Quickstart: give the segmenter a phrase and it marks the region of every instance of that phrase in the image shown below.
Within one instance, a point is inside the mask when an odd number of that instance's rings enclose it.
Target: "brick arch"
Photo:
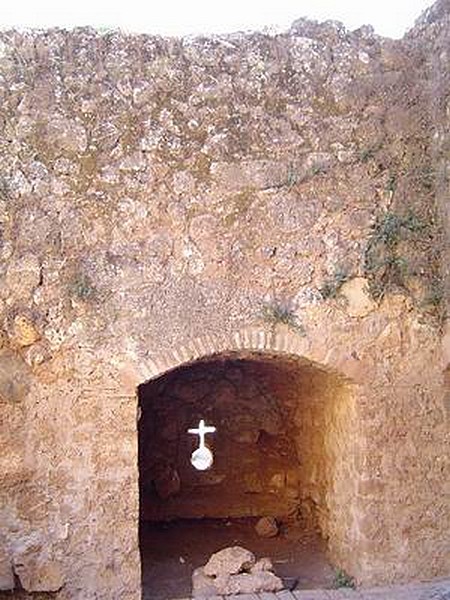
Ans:
[[[193,364],[237,357],[256,362],[263,357],[263,363],[274,361],[277,368],[282,367],[285,360],[291,362],[295,370],[318,371],[315,375],[324,381],[323,394],[324,402],[314,402],[309,413],[312,425],[302,432],[304,475],[305,489],[319,488],[319,498],[314,500],[320,508],[317,512],[320,530],[327,541],[328,550],[334,561],[354,576],[359,573],[358,552],[352,552],[360,546],[358,520],[360,499],[354,492],[360,481],[359,467],[354,460],[363,439],[356,436],[358,415],[355,405],[360,387],[339,361],[339,348],[328,348],[323,339],[318,343],[286,327],[278,326],[274,329],[258,327],[245,328],[230,334],[206,335],[170,351],[153,355],[143,360],[137,374],[138,422],[144,422],[141,401],[147,402],[150,398],[145,396],[145,388],[150,387],[160,378],[172,377],[180,367],[189,367]],[[319,446],[322,450],[322,462],[314,462],[314,454]],[[326,475],[318,479],[312,472],[318,468]],[[296,379],[294,386],[301,381]],[[190,518],[197,515],[189,514]]]
[[[289,356],[300,358],[314,364],[319,368],[336,372],[336,365],[329,360],[329,355],[321,356],[316,355],[309,340],[286,327],[280,327],[274,330],[258,327],[246,328],[228,334],[206,335],[193,340],[172,350],[159,354],[151,355],[139,365],[139,384],[145,383],[180,366],[189,364],[201,359],[220,354],[233,353],[263,353]],[[345,371],[341,374],[346,376]]]

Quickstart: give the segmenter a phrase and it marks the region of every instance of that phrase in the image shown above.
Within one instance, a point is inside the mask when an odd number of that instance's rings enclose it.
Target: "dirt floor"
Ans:
[[[143,600],[164,600],[187,597],[191,591],[191,576],[194,569],[205,564],[212,553],[228,546],[239,545],[251,550],[258,557],[269,556],[274,564],[275,573],[284,580],[288,589],[333,588],[334,578],[334,570],[326,558],[324,542],[317,533],[303,530],[296,526],[284,527],[276,538],[268,539],[260,538],[255,532],[254,527],[256,519],[245,519],[221,520],[214,519],[182,520],[165,523],[141,523],[141,552],[143,571]]]

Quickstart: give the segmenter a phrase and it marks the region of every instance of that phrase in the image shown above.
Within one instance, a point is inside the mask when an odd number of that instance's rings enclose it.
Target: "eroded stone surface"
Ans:
[[[18,403],[23,401],[29,392],[32,379],[32,373],[19,355],[5,348],[0,351],[0,396],[4,403]]]
[[[14,575],[12,565],[6,552],[3,548],[0,547],[0,591],[6,591],[11,590],[15,587],[14,580]]]
[[[245,571],[249,571],[256,561],[255,557],[253,553],[239,546],[227,548],[212,555],[208,562],[203,568],[205,575],[212,577],[216,577],[222,575],[228,575],[237,574]]]
[[[338,24],[298,20],[289,32],[272,35],[258,33],[180,40],[92,31],[0,32],[0,164],[0,325],[1,454],[5,470],[0,493],[0,520],[12,563],[23,566],[22,579],[33,582],[32,565],[60,564],[65,581],[58,598],[135,600],[140,597],[136,407],[136,387],[163,372],[202,356],[245,349],[308,361],[315,368],[345,377],[354,395],[335,397],[320,384],[298,403],[306,410],[295,416],[306,456],[299,513],[317,516],[335,563],[365,583],[435,576],[448,572],[448,506],[442,486],[449,478],[444,376],[448,363],[442,352],[441,327],[450,274],[445,237],[449,231],[447,170],[449,129],[447,105],[449,40],[448,1],[440,0],[403,40],[382,40],[366,27],[351,33]],[[358,298],[354,317],[342,301],[342,284],[367,278],[377,304]],[[271,474],[273,490],[295,490],[294,476],[282,470]],[[245,485],[257,495],[264,487],[259,477],[249,477]],[[275,436],[281,425],[271,415],[263,426]],[[39,577],[41,588],[59,586],[58,577]],[[252,444],[257,436],[252,430],[237,443]],[[231,392],[220,391],[220,402],[232,402]],[[27,318],[30,327],[17,327],[16,318]],[[167,442],[175,437],[169,427],[164,434]]]
[[[15,565],[15,571],[18,576],[23,589],[29,592],[55,592],[61,589],[64,583],[64,577],[59,563],[51,560],[40,562],[35,562],[31,554],[31,560],[26,564]]]
[[[24,347],[30,346],[34,343],[39,340],[40,335],[37,329],[31,319],[24,315],[17,315],[14,319],[12,327],[12,341],[19,346]]]
[[[347,311],[350,316],[355,317],[365,317],[371,312],[375,310],[377,306],[375,302],[371,297],[367,279],[359,277],[344,283],[341,291],[347,302]]]

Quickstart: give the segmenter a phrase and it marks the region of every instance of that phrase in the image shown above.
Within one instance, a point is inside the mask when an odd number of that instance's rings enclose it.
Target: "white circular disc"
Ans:
[[[191,458],[191,463],[195,469],[203,471],[211,467],[213,461],[213,457],[212,453],[208,448],[204,447],[205,448],[199,448],[192,453]]]

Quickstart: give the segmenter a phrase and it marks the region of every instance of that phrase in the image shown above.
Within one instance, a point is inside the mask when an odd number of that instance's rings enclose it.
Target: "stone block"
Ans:
[[[22,300],[29,297],[33,290],[39,285],[41,274],[41,267],[38,259],[34,254],[30,253],[22,257],[20,261],[16,262],[10,262],[6,275],[6,285],[8,286],[10,295],[17,300]]]
[[[277,592],[276,596],[277,600],[295,600],[295,598],[291,591],[286,590],[282,590],[282,591]]]
[[[64,583],[64,578],[60,564],[56,562],[31,562],[26,565],[21,565],[16,567],[16,571],[22,586],[27,592],[55,592],[61,589]]]
[[[271,517],[261,517],[256,524],[255,529],[257,533],[260,537],[269,538],[275,537],[279,534],[279,529],[278,524],[275,518]]]
[[[357,277],[346,282],[342,285],[341,292],[347,301],[347,312],[352,317],[362,317],[366,316],[377,308],[377,306],[373,299],[369,296],[368,282],[365,278]]]
[[[299,590],[292,592],[293,596],[294,596],[295,600],[331,600],[331,596],[329,595],[333,592],[320,589],[318,590]]]
[[[25,315],[17,315],[14,320],[11,336],[14,343],[21,347],[28,347],[35,343],[41,337],[36,327],[30,318]]]
[[[207,576],[213,577],[226,574],[227,575],[239,573],[252,567],[256,561],[254,554],[246,549],[236,546],[232,547],[226,548],[212,555],[208,562],[204,567],[204,571]]]
[[[0,351],[0,397],[5,401],[11,403],[19,403],[26,397],[30,389],[31,377],[31,371],[22,358],[10,350],[6,348]]]

